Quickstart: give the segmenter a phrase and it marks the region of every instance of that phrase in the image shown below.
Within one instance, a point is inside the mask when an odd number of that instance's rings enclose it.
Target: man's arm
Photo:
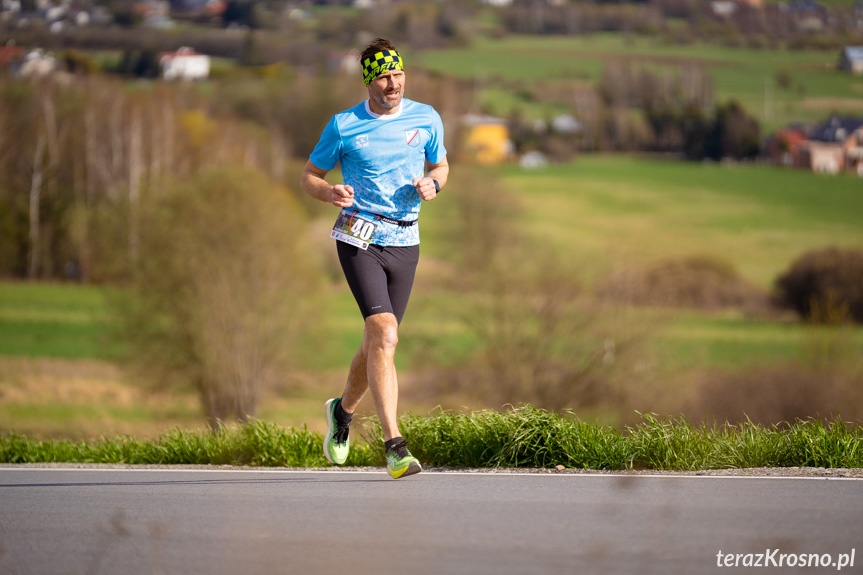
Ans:
[[[445,156],[439,163],[435,164],[427,162],[427,170],[425,178],[418,178],[414,179],[413,183],[422,199],[427,201],[436,198],[437,190],[434,183],[435,179],[441,189],[446,185],[449,169],[447,158]]]
[[[309,160],[303,170],[300,184],[303,191],[314,198],[334,205],[338,207],[345,208],[352,206],[354,202],[354,192],[352,186],[340,184],[336,185],[331,185],[324,179],[329,170],[324,170],[315,166]]]

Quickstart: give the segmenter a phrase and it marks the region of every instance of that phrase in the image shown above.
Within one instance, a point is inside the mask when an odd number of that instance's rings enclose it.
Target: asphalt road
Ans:
[[[851,479],[758,478],[544,474],[426,473],[395,481],[382,472],[287,471],[100,470],[0,468],[0,574],[244,574],[248,573],[327,574],[407,573],[414,574],[654,573],[687,574],[749,571],[831,573],[844,561],[842,573],[863,573],[863,481]],[[790,569],[778,565],[781,555],[817,554],[829,567]],[[718,567],[727,552],[741,565],[761,560],[762,567]]]

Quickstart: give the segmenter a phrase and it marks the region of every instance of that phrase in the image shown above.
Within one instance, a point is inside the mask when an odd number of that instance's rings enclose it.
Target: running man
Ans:
[[[340,263],[365,322],[362,344],[352,361],[343,395],[325,402],[328,431],[324,441],[324,455],[334,464],[344,464],[349,452],[349,427],[352,415],[366,393],[370,389],[383,430],[388,471],[394,479],[421,472],[419,461],[411,455],[399,430],[397,418],[398,384],[394,361],[400,324],[407,306],[418,261],[420,240],[417,222],[422,202],[433,200],[446,183],[449,170],[440,116],[432,107],[404,98],[405,81],[404,62],[392,42],[378,37],[363,50],[360,61],[369,99],[331,118],[304,169],[300,187],[310,196],[342,208],[330,236],[335,239]],[[331,185],[324,178],[339,162],[344,183]]]

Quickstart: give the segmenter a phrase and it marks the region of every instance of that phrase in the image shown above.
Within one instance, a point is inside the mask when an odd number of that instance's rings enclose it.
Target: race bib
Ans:
[[[376,223],[358,216],[342,212],[339,215],[331,232],[330,237],[357,247],[366,251],[377,227]]]

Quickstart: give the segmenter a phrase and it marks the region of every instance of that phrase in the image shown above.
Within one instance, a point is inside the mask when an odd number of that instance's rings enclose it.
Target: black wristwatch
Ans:
[[[441,189],[440,186],[439,182],[435,179],[433,179],[433,181],[436,191],[436,193],[439,193]]]

